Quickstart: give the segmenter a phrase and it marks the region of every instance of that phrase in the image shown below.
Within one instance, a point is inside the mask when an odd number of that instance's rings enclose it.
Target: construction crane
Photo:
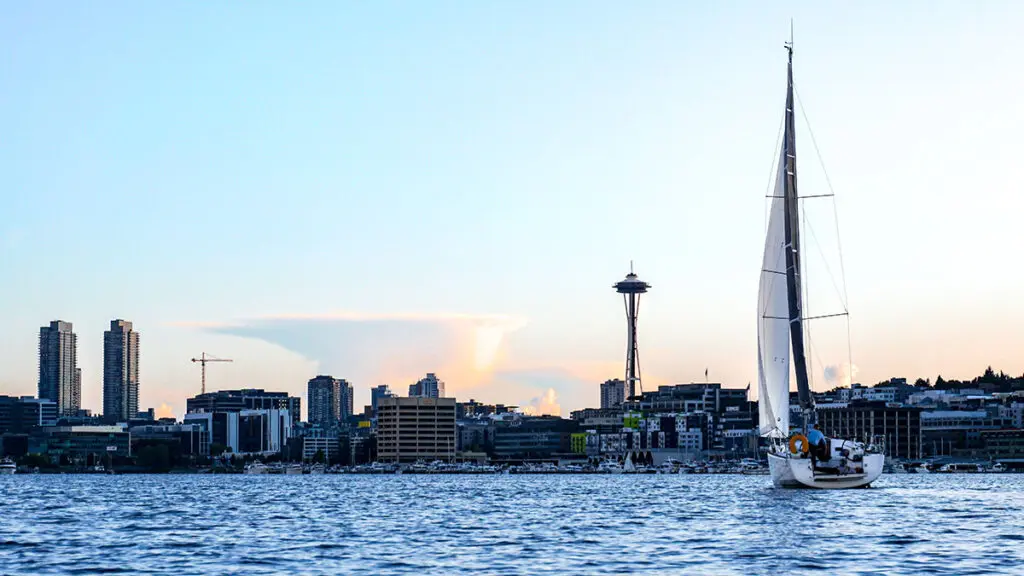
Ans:
[[[233,362],[233,359],[226,359],[218,358],[203,352],[200,358],[194,358],[190,359],[193,363],[197,362],[201,364],[201,380],[202,384],[201,393],[205,394],[206,390],[206,364],[209,362]]]

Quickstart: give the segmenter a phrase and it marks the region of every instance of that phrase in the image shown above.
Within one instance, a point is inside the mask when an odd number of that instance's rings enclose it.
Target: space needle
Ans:
[[[636,395],[636,389],[639,384],[642,393],[641,376],[638,351],[637,330],[637,322],[639,307],[640,295],[646,292],[651,286],[647,283],[640,280],[633,270],[633,265],[631,261],[629,274],[624,279],[613,286],[617,292],[623,295],[627,321],[627,346],[625,372],[625,400],[628,401]]]

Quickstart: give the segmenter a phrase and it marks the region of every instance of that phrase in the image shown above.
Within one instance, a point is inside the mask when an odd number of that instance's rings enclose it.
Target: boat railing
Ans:
[[[882,435],[874,435],[869,438],[865,452],[873,454],[884,454],[886,441],[886,436]]]

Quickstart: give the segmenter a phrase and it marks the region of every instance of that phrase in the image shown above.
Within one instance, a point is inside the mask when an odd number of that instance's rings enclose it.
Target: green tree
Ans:
[[[318,449],[313,457],[312,462],[317,464],[321,464],[325,462],[325,456],[323,450]]]
[[[226,450],[226,446],[222,444],[218,443],[212,443],[210,446],[210,454],[213,458],[222,455]]]

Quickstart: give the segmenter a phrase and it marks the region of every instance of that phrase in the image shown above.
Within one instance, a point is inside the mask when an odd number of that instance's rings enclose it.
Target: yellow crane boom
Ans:
[[[193,363],[197,362],[201,364],[201,393],[205,395],[206,389],[206,364],[209,362],[233,362],[233,359],[228,359],[218,358],[203,352],[200,358],[194,358],[190,359]]]

